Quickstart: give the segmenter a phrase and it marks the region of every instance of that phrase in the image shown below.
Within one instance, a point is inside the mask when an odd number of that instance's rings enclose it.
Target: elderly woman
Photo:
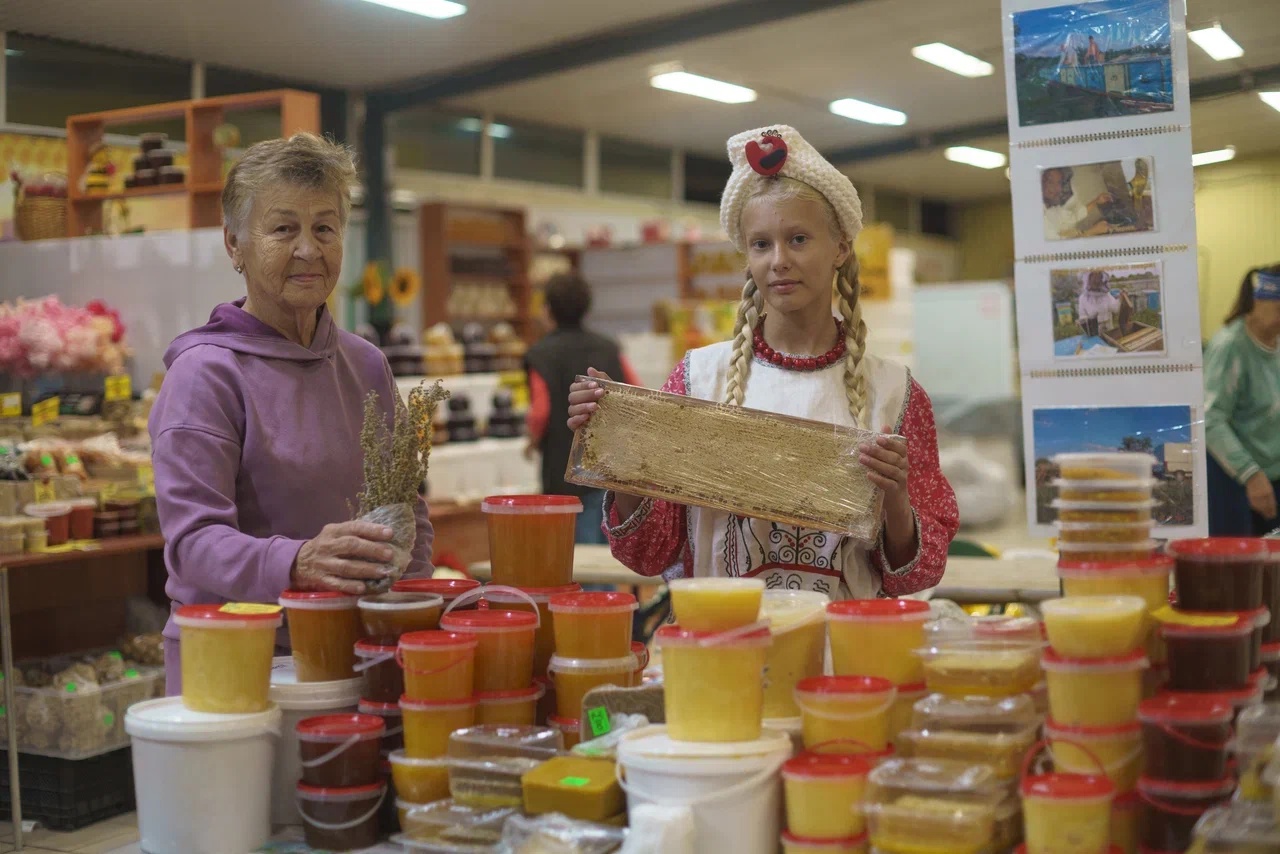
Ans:
[[[251,146],[228,175],[222,197],[225,247],[235,271],[245,278],[247,296],[215,308],[207,324],[175,338],[164,357],[168,371],[150,418],[157,502],[169,576],[166,591],[174,606],[238,601],[274,603],[285,589],[362,593],[367,580],[383,579],[382,564],[392,559],[390,528],[350,520],[362,482],[361,430],[363,400],[374,389],[389,419],[399,399],[388,361],[377,347],[337,327],[325,305],[340,275],[355,169],[349,150],[308,133]],[[422,499],[417,506],[417,535],[409,572],[428,569],[433,536]],[[181,693],[178,630],[171,619],[164,632],[169,695]]]

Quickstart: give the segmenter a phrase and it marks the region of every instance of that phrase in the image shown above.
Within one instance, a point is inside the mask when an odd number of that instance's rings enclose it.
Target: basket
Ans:
[[[19,756],[23,819],[38,821],[49,830],[65,832],[77,830],[132,811],[135,806],[131,747],[124,748],[85,760],[73,760],[23,755]],[[0,818],[9,819],[11,815],[11,797],[8,775],[0,775]],[[7,761],[7,754],[0,750],[0,761]]]
[[[24,190],[19,189],[15,202],[15,228],[17,236],[22,240],[27,241],[67,237],[67,199],[62,197],[50,197],[44,196],[30,197]],[[65,176],[60,173],[48,173],[44,179],[59,178],[65,180]]]

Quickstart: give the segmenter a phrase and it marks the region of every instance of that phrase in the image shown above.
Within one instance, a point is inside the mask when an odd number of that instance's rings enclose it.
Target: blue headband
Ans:
[[[1260,271],[1255,273],[1254,288],[1254,296],[1257,300],[1280,301],[1280,274],[1270,274]]]

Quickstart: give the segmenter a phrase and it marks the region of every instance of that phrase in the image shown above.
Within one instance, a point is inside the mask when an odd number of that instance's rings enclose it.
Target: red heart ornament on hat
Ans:
[[[785,165],[788,155],[788,149],[784,140],[780,136],[763,135],[760,142],[752,140],[745,145],[745,152],[748,163],[754,171],[763,176],[769,177],[777,176]]]

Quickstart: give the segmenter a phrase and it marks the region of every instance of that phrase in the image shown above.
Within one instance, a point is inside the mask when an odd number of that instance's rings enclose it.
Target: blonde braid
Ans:
[[[735,323],[734,338],[735,344],[729,367],[725,391],[725,403],[739,406],[743,405],[747,378],[754,355],[754,339],[753,334],[759,318],[759,291],[752,277],[748,273]]]
[[[844,384],[851,413],[862,428],[868,430],[877,429],[872,424],[867,389],[866,371],[863,362],[866,344],[867,328],[863,318],[860,298],[859,265],[856,255],[851,250],[849,258],[836,273],[836,286],[839,294],[838,307],[844,323],[846,347]]]

